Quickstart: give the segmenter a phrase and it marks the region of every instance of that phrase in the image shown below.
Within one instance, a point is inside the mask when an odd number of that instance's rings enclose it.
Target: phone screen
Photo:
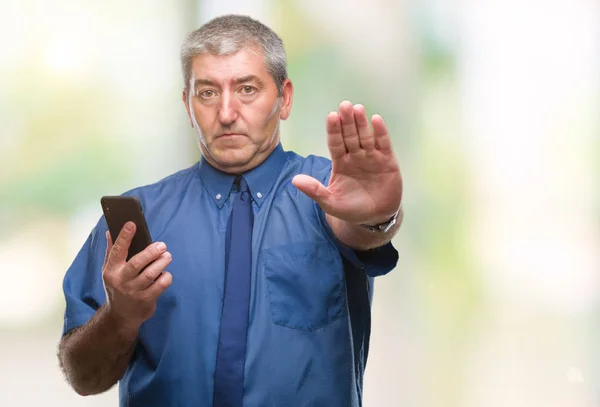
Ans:
[[[131,221],[136,224],[136,231],[129,248],[127,260],[139,253],[152,243],[152,239],[146,221],[141,204],[138,198],[131,196],[103,196],[101,199],[102,208],[113,243],[114,243],[126,222]]]

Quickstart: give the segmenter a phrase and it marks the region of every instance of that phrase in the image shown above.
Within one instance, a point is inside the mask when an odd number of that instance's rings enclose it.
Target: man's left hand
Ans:
[[[352,224],[375,224],[387,221],[399,208],[402,196],[402,179],[398,163],[393,152],[387,128],[381,116],[375,115],[371,116],[372,130],[363,106],[358,104],[353,106],[350,102],[344,101],[339,106],[339,112],[331,112],[327,118],[328,147],[330,151],[332,162],[332,169],[328,188],[314,178],[304,174],[296,175],[292,181],[297,188],[318,203],[325,213]]]

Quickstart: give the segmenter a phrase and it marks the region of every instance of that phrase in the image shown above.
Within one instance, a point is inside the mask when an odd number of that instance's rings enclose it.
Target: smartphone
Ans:
[[[152,243],[152,239],[147,224],[139,198],[132,196],[103,196],[101,199],[101,204],[103,211],[113,243],[115,242],[121,230],[127,221],[132,221],[136,226],[136,231],[129,248],[128,252],[127,261],[134,256],[143,250]]]

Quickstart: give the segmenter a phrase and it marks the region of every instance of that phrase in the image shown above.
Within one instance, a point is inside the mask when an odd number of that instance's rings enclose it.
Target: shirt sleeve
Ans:
[[[63,288],[66,304],[64,318],[63,335],[76,328],[87,323],[97,310],[106,300],[102,277],[102,268],[106,247],[105,232],[107,228],[102,217],[101,220],[92,231],[67,271],[63,281]]]
[[[388,273],[396,267],[399,256],[397,251],[391,242],[374,249],[366,251],[359,251],[347,246],[337,239],[327,221],[325,213],[316,202],[314,202],[315,208],[318,213],[322,226],[331,239],[335,241],[341,255],[356,267],[364,271],[370,277],[375,277],[384,275]],[[328,186],[331,170],[331,163],[323,168],[314,172],[312,176],[319,180],[323,185]]]

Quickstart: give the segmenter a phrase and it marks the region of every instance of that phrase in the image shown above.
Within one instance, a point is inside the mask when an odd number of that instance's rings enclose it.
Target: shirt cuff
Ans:
[[[349,247],[337,240],[337,243],[340,253],[356,267],[361,269],[370,277],[382,276],[388,273],[396,267],[399,256],[397,251],[393,246],[391,242],[377,248],[366,251],[359,251]]]
[[[94,309],[87,307],[83,307],[76,313],[67,311],[65,314],[62,334],[63,336],[72,330],[85,324],[89,321],[96,312]]]

